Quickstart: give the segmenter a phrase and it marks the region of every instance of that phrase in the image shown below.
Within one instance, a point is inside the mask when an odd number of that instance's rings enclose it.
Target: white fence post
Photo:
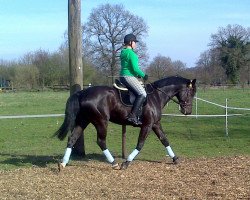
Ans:
[[[228,99],[226,98],[225,112],[225,121],[226,125],[225,127],[226,131],[225,129],[227,138],[228,136]]]
[[[196,99],[195,97],[196,101],[196,120],[198,117],[198,105],[197,92],[196,93]]]

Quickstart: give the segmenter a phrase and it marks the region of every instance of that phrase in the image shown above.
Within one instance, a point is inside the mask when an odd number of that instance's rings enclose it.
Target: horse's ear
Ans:
[[[197,79],[193,79],[192,81],[191,79],[187,86],[190,88],[193,88],[194,84],[195,86],[196,80]]]

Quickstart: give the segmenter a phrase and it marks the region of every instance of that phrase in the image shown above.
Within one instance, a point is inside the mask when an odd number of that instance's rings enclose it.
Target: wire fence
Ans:
[[[193,115],[186,115],[188,116],[181,114],[161,114],[164,116],[184,117],[193,117],[197,118],[204,117],[215,117],[213,118],[220,117],[224,117],[225,119],[225,135],[227,136],[229,135],[228,128],[228,117],[237,116],[241,116],[244,114],[230,114],[229,115],[228,110],[233,110],[250,111],[250,108],[246,108],[232,107],[228,106],[228,99],[225,100],[225,105],[218,104],[214,102],[209,101],[198,97],[196,95],[195,99],[196,103],[195,110],[195,114]],[[210,104],[214,105],[221,108],[225,109],[225,114],[213,114],[215,115],[209,114],[198,114],[198,100]],[[30,118],[40,118],[59,117],[63,117],[66,115],[64,114],[40,114],[38,115],[8,115],[0,116],[0,119],[11,119]]]
[[[184,117],[193,117],[197,118],[204,117],[224,117],[225,119],[225,135],[227,136],[229,135],[228,126],[228,117],[238,116],[242,116],[244,114],[229,114],[228,111],[231,110],[237,110],[246,111],[250,111],[250,108],[246,108],[232,107],[228,106],[228,100],[226,97],[225,101],[225,105],[223,105],[213,102],[200,98],[196,96],[195,98],[194,96],[196,103],[195,110],[195,114],[193,115],[187,115],[187,116],[179,114],[161,114],[164,116]],[[224,109],[225,109],[225,114],[215,114],[217,115],[209,114],[198,114],[198,100],[215,106],[220,107]]]
[[[13,119],[28,118],[41,118],[56,117],[62,117],[66,115],[64,114],[42,114],[44,115],[40,114],[42,115],[21,115],[9,116],[11,115],[0,116],[0,119]]]

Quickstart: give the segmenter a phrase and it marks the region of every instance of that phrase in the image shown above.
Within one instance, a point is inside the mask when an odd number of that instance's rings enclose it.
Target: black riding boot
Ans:
[[[138,117],[139,113],[139,110],[142,106],[145,100],[145,97],[142,95],[138,95],[140,96],[137,96],[135,100],[131,111],[127,117],[127,120],[133,124],[136,125],[141,125],[142,123],[143,122],[139,121]]]

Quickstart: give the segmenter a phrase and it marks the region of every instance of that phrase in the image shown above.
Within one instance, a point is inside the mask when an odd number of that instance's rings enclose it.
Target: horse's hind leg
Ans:
[[[77,140],[83,132],[83,128],[80,126],[76,126],[73,130],[71,134],[68,139],[67,147],[63,158],[62,160],[63,161],[59,163],[58,166],[59,172],[63,168],[68,164],[69,160],[72,150],[73,145],[75,144]]]
[[[108,162],[112,164],[112,168],[114,169],[118,169],[119,167],[119,166],[116,162],[114,158],[110,152],[106,145],[107,128],[107,123],[106,121],[102,121],[94,125],[97,131],[97,143],[99,147],[100,147],[103,152],[103,153],[106,157],[108,161]]]
[[[162,129],[160,122],[158,123],[153,125],[152,129],[155,133],[161,142],[165,147],[168,154],[173,160],[174,164],[177,164],[178,162],[178,158],[174,153],[171,147],[170,146],[169,142],[167,138]]]

